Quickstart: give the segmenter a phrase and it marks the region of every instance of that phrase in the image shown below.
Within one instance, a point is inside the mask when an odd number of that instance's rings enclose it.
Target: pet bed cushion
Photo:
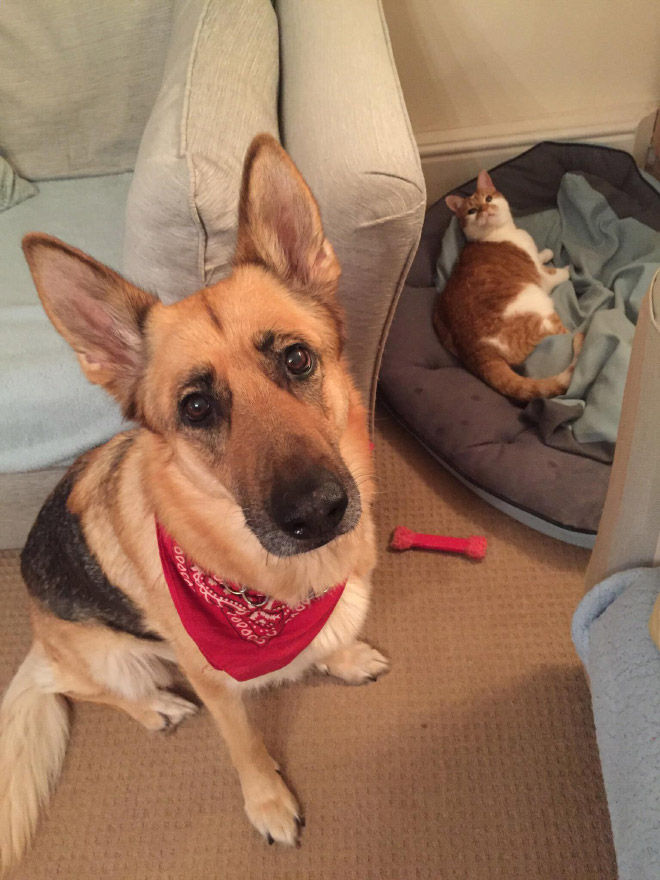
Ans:
[[[420,246],[393,322],[381,370],[381,393],[388,406],[436,457],[485,498],[517,518],[554,536],[587,546],[593,543],[606,491],[632,339],[639,305],[660,260],[660,193],[640,174],[629,154],[601,147],[573,144],[544,143],[491,172],[495,184],[509,199],[516,223],[531,233],[540,249],[548,246],[555,251],[555,265],[571,265],[571,280],[557,287],[552,298],[567,327],[586,331],[585,345],[567,395],[551,401],[535,401],[524,407],[498,394],[464,369],[438,342],[431,321],[437,286],[441,289],[464,242],[443,199],[428,211]],[[524,370],[531,375],[549,375],[563,369],[570,358],[570,338],[557,336],[546,339],[528,359]],[[463,195],[474,191],[474,180],[455,191]]]
[[[574,616],[573,636],[576,647],[589,675],[595,724],[616,852],[619,880],[656,880],[660,873],[660,850],[657,843],[660,820],[660,655],[649,634],[648,621],[660,589],[660,568],[638,568],[615,574],[595,586],[583,599]]]

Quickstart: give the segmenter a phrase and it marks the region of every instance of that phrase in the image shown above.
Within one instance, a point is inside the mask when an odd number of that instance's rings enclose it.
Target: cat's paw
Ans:
[[[550,248],[546,248],[539,253],[539,258],[542,263],[546,263],[553,259],[553,252]]]
[[[543,275],[545,278],[544,288],[549,292],[564,282],[569,280],[570,276],[570,268],[568,267],[557,268],[550,266],[543,266]]]

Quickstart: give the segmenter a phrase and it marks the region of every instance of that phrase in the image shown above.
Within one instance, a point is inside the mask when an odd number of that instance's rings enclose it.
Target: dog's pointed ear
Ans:
[[[267,134],[261,134],[254,138],[247,152],[244,166],[239,211],[237,248],[234,260],[235,265],[248,262],[264,264],[286,283],[324,297],[329,297],[334,294],[341,271],[333,249],[324,234],[318,206],[308,186],[290,158],[275,138]]]
[[[144,328],[151,308],[158,302],[156,298],[132,285],[111,269],[78,250],[48,235],[33,232],[23,238],[23,250],[44,308],[53,325],[75,351],[85,375],[91,382],[101,385],[116,397],[129,417],[135,417],[135,389],[143,371],[145,360]]]

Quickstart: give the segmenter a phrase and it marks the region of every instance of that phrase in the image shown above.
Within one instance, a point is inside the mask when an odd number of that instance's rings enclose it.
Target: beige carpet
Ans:
[[[354,689],[322,679],[261,695],[253,706],[273,754],[280,760],[305,810],[307,824],[299,850],[268,847],[244,820],[239,789],[207,712],[199,714],[170,737],[148,733],[116,711],[89,705],[77,706],[63,778],[29,856],[15,875],[16,880],[331,880],[489,880],[614,880],[615,866],[586,682],[569,638],[570,615],[579,598],[587,553],[538,535],[485,505],[439,468],[382,413],[378,416],[379,532],[382,552],[367,635],[393,659],[392,673],[374,685]],[[4,686],[28,645],[28,634],[16,553],[0,554],[0,687]],[[397,524],[455,535],[486,534],[490,552],[482,563],[417,551],[395,554],[385,550],[390,531]]]

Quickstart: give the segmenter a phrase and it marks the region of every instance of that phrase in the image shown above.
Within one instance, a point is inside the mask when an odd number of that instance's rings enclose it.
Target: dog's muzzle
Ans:
[[[267,505],[267,510],[255,517],[247,517],[249,526],[266,549],[277,556],[292,556],[318,548],[355,528],[360,518],[361,504],[358,489],[350,473],[338,474],[323,466],[312,466],[291,474],[290,469],[275,476]]]

